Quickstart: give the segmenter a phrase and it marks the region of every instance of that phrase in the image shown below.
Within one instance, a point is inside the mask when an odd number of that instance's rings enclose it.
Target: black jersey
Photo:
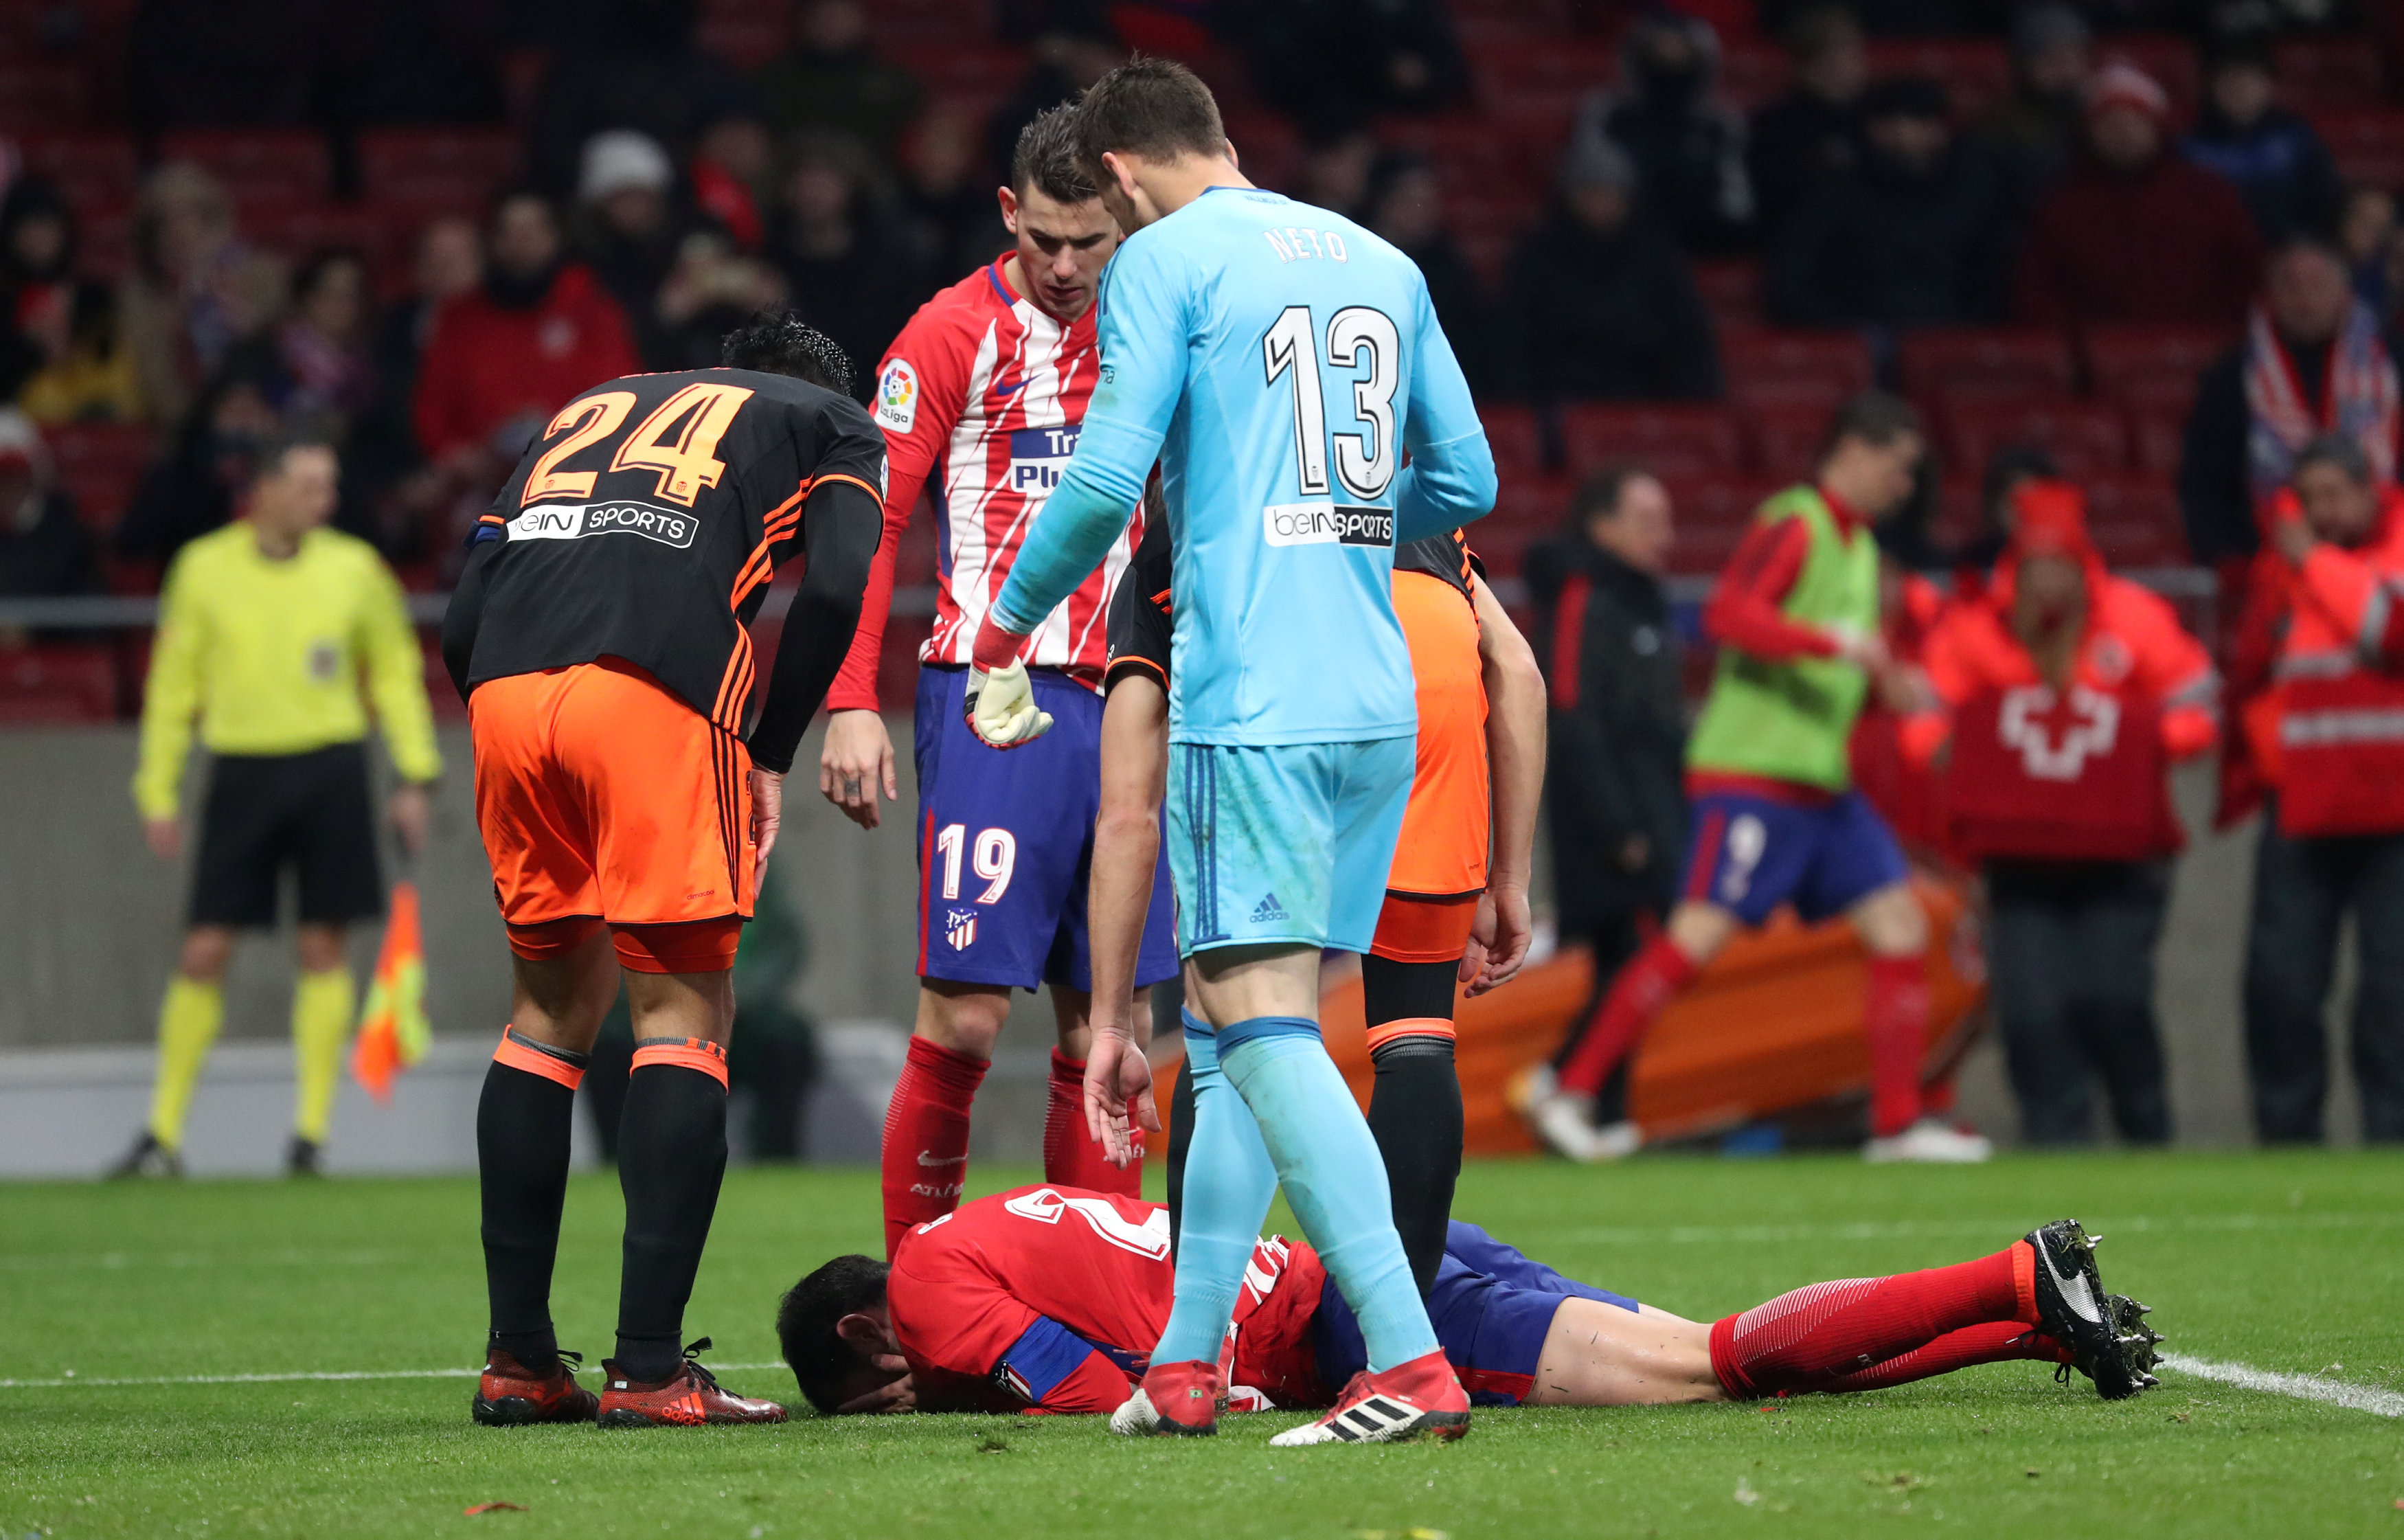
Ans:
[[[881,502],[885,482],[885,439],[854,400],[786,375],[711,368],[615,379],[579,395],[556,413],[482,519],[478,539],[501,542],[484,555],[481,607],[466,672],[468,684],[616,656],[643,667],[698,712],[731,733],[744,733],[756,670],[748,627],[779,564],[802,549],[804,504],[815,485],[848,482]]]
[[[1167,518],[1148,518],[1145,536],[1114,595],[1109,618],[1109,653],[1105,687],[1128,673],[1150,673],[1166,688],[1170,667],[1172,553],[1168,541]],[[1484,570],[1459,530],[1445,535],[1423,538],[1396,548],[1394,569],[1424,573],[1445,581],[1474,604],[1471,578]]]

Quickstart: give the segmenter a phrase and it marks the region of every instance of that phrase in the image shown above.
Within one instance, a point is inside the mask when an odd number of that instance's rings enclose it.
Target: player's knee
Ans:
[[[1008,990],[961,987],[923,980],[915,1035],[927,1038],[941,1047],[973,1058],[991,1059],[1011,1004]]]
[[[235,941],[231,929],[214,926],[201,926],[188,931],[179,953],[177,968],[181,975],[195,982],[215,984],[224,980]]]
[[[1856,912],[1856,927],[1866,946],[1873,955],[1883,957],[1912,957],[1924,952],[1929,938],[1926,915],[1907,884],[1894,884],[1866,900]]]
[[[300,927],[297,937],[297,952],[301,969],[313,973],[323,973],[340,968],[345,965],[345,931],[341,926],[312,924]]]
[[[1724,949],[1741,924],[1736,914],[1716,904],[1693,900],[1682,902],[1672,913],[1665,931],[1670,940],[1697,968],[1708,964]]]

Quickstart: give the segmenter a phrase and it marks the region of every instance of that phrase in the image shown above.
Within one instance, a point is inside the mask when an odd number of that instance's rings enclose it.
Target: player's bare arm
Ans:
[[[1137,1012],[1135,973],[1160,846],[1159,818],[1167,770],[1167,698],[1165,689],[1150,675],[1130,671],[1114,679],[1104,710],[1101,741],[1101,798],[1094,847],[1089,908],[1094,990],[1083,1103],[1090,1134],[1123,1169],[1133,1156],[1131,1126],[1160,1131]]]
[[[1533,843],[1544,777],[1546,708],[1544,682],[1532,650],[1482,576],[1472,576],[1472,594],[1479,623],[1479,653],[1489,710],[1487,736],[1493,805],[1493,855],[1470,952],[1463,959],[1461,976],[1472,997],[1497,988],[1516,975],[1526,959],[1532,933],[1529,896]]]
[[[818,787],[822,795],[860,827],[872,830],[881,825],[878,791],[887,802],[899,800],[894,748],[880,711],[854,708],[830,712],[820,760]]]

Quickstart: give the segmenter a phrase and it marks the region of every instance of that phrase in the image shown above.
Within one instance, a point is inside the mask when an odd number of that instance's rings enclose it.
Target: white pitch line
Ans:
[[[2166,1354],[2160,1359],[2161,1367],[2253,1391],[2326,1403],[2389,1418],[2404,1417],[2404,1393],[2354,1384],[2313,1375],[2281,1373],[2257,1369],[2246,1365],[2201,1360],[2180,1354]]]
[[[223,1385],[475,1378],[482,1372],[476,1367],[374,1371],[336,1371],[132,1378],[87,1377],[80,1376],[48,1379],[0,1379],[0,1389],[97,1387],[149,1387],[200,1385]],[[782,1361],[753,1363],[712,1364],[713,1371],[751,1371],[786,1368]],[[599,1373],[597,1365],[580,1372]]]

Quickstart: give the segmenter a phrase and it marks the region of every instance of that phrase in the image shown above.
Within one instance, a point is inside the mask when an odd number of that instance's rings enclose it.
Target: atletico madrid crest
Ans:
[[[955,910],[946,911],[945,939],[955,950],[965,950],[973,944],[977,931],[978,917],[974,910]]]

